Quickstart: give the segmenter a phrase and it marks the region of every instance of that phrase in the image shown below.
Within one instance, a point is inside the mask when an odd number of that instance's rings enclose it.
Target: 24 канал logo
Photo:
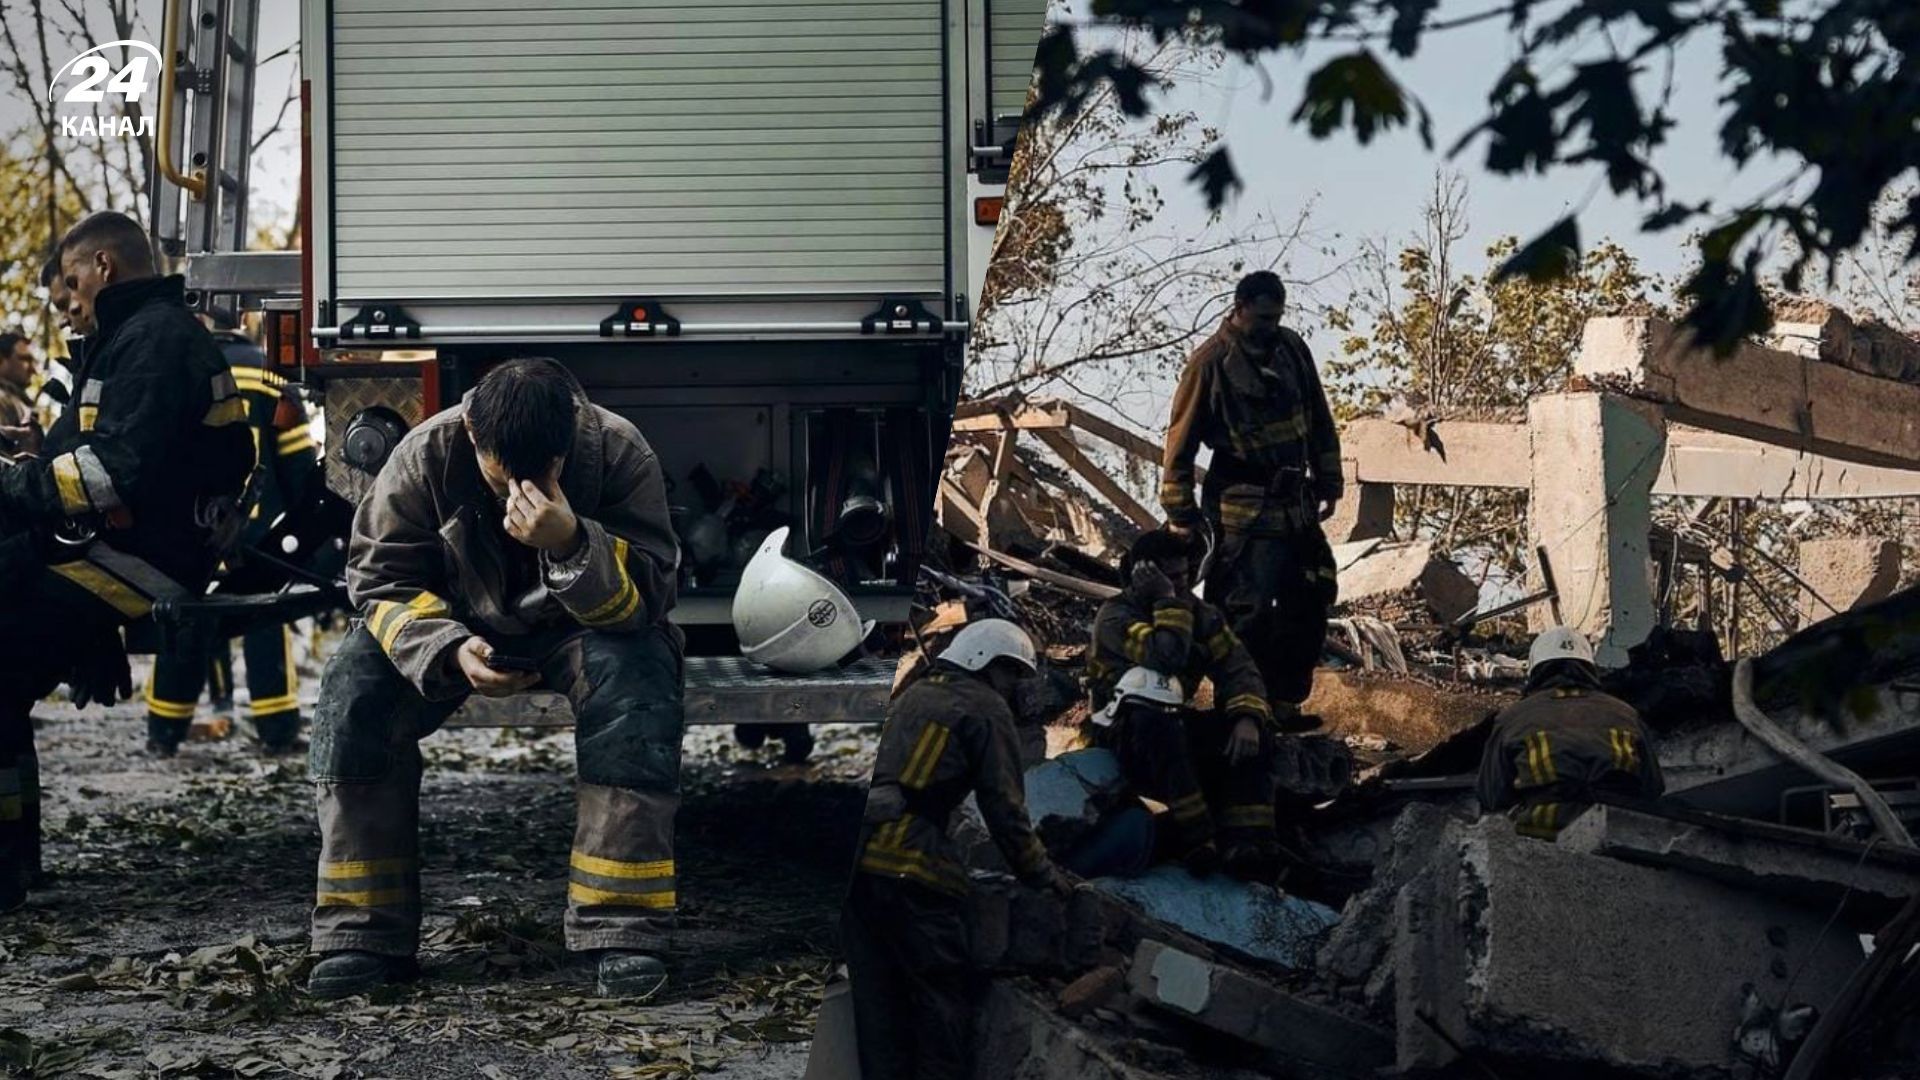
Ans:
[[[89,107],[85,114],[61,114],[61,134],[67,138],[153,137],[155,120],[151,109],[136,118],[128,107],[143,97],[152,84],[148,75],[163,62],[159,50],[146,41],[125,39],[96,46],[70,59],[53,77],[47,89],[47,102],[54,103],[64,81],[65,93],[57,98],[61,104]],[[117,95],[125,100],[119,111],[101,115],[91,109],[105,101],[108,95]],[[127,60],[117,69],[105,53],[123,47]]]

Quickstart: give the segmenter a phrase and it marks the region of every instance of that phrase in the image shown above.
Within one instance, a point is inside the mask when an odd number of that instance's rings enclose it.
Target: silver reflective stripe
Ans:
[[[85,558],[138,589],[152,599],[172,598],[185,595],[185,588],[145,561],[117,550],[102,542],[97,542],[88,549]]]
[[[211,378],[211,399],[216,402],[238,394],[239,390],[231,371],[221,371]]]
[[[97,510],[106,511],[120,508],[124,505],[102,463],[91,446],[83,446],[76,449],[73,454],[90,501]]]
[[[104,383],[97,379],[88,379],[81,389],[80,403],[87,405],[98,405],[101,400],[104,388]]]

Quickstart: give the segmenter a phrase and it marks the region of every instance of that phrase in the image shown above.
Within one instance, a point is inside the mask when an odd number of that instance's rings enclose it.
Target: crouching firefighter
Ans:
[[[1097,615],[1087,673],[1099,743],[1112,749],[1130,786],[1170,808],[1173,847],[1195,873],[1205,873],[1221,866],[1243,880],[1273,883],[1278,873],[1273,764],[1276,733],[1259,669],[1221,611],[1191,595],[1191,542],[1174,532],[1159,530],[1142,534],[1122,560],[1123,592],[1103,605]],[[1213,683],[1214,706],[1206,712],[1190,707],[1189,696],[1204,677]]]
[[[588,403],[573,376],[552,359],[515,359],[488,372],[460,405],[429,418],[401,441],[356,512],[349,551],[348,592],[361,617],[324,670],[310,740],[322,840],[311,946],[320,956],[308,983],[316,997],[344,997],[412,973],[421,920],[418,826],[422,759],[418,745],[472,693],[504,696],[542,685],[569,697],[577,723],[578,806],[564,929],[569,950],[598,953],[598,989],[603,996],[647,996],[665,984],[666,968],[656,956],[667,944],[676,904],[673,829],[679,801],[683,640],[667,617],[675,599],[676,551],[660,464],[630,422]]]
[[[255,461],[243,404],[228,365],[206,331],[184,304],[182,278],[157,276],[146,234],[132,219],[109,210],[86,217],[60,239],[56,256],[67,321],[89,341],[77,364],[74,403],[47,432],[39,455],[0,466],[0,909],[20,903],[27,885],[40,876],[39,795],[30,714],[32,705],[63,680],[73,684],[77,703],[131,693],[120,628],[151,613],[156,602],[199,594],[240,523],[239,500]]]
[[[861,1074],[865,1080],[956,1080],[970,1076],[973,980],[965,918],[968,876],[947,838],[948,819],[970,792],[999,850],[1024,883],[1064,895],[1071,890],[1032,830],[1024,799],[1023,776],[1010,702],[1019,682],[1036,669],[1036,649],[1025,631],[1005,620],[986,619],[964,627],[939,656],[932,672],[903,691],[890,706],[873,772],[853,878],[841,925],[851,984]]]
[[[1486,812],[1507,811],[1520,834],[1551,841],[1603,793],[1650,799],[1663,793],[1665,784],[1644,724],[1634,707],[1601,691],[1591,644],[1577,630],[1558,626],[1541,634],[1530,649],[1525,697],[1497,714],[1484,752],[1476,791]]]

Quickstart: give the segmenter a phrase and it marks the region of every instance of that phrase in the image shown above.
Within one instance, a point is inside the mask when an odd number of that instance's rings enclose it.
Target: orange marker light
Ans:
[[[1000,220],[1005,200],[1004,196],[985,196],[974,199],[974,219],[977,226],[996,226]]]

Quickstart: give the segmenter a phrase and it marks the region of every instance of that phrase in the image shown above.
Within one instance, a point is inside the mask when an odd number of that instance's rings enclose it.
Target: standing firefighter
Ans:
[[[683,642],[667,615],[675,600],[676,541],[670,527],[661,466],[630,422],[587,403],[573,376],[551,359],[519,359],[488,372],[462,404],[426,420],[403,440],[356,512],[349,556],[349,595],[362,616],[324,671],[310,745],[322,839],[312,947],[320,955],[309,990],[326,998],[362,992],[411,971],[421,919],[418,819],[422,761],[417,740],[436,729],[469,694],[508,695],[542,684],[569,696],[577,722],[578,806],[565,925],[568,949],[598,952],[599,991],[605,996],[645,996],[664,985],[666,968],[653,954],[665,948],[676,904],[673,832],[679,797]]]
[[[947,840],[948,819],[971,792],[997,845],[1023,882],[1065,894],[1070,888],[1034,834],[1025,808],[1023,778],[1010,700],[1019,681],[1036,669],[1036,650],[1026,633],[1010,622],[990,618],[965,626],[939,656],[933,672],[903,691],[890,708],[874,767],[851,887],[841,924],[850,977],[863,1080],[957,1080],[971,1075],[972,982],[965,922],[967,875]]]
[[[300,502],[318,474],[318,460],[306,413],[298,395],[279,374],[266,369],[264,352],[241,334],[226,330],[215,335],[245,401],[260,467],[255,474],[253,508],[241,541],[244,548],[261,542],[284,511]],[[159,756],[172,757],[188,731],[203,684],[215,702],[232,700],[230,649],[223,641],[206,657],[168,653],[156,658],[146,695],[149,750]],[[300,724],[290,626],[279,625],[256,628],[242,638],[250,695],[247,715],[255,740],[269,753],[284,753],[294,748]]]
[[[1112,748],[1131,787],[1167,805],[1173,824],[1173,845],[1192,869],[1203,874],[1222,864],[1238,878],[1272,883],[1278,871],[1273,772],[1274,732],[1261,674],[1220,610],[1191,596],[1191,541],[1169,530],[1145,532],[1122,559],[1123,592],[1103,605],[1096,617],[1087,674],[1101,743]],[[1203,678],[1212,680],[1214,707],[1205,712],[1191,708],[1187,699]]]
[[[239,524],[237,501],[254,462],[243,405],[225,359],[184,304],[182,278],[157,276],[145,232],[130,218],[109,210],[86,217],[63,237],[57,250],[59,282],[70,324],[89,340],[76,365],[78,391],[71,406],[47,432],[38,457],[0,466],[0,909],[17,904],[39,869],[39,799],[30,707],[63,679],[74,686],[79,701],[130,692],[119,628],[150,613],[156,601],[199,593]]]
[[[1601,691],[1590,643],[1576,630],[1560,626],[1540,634],[1530,650],[1525,697],[1497,715],[1483,757],[1476,790],[1485,811],[1508,811],[1521,834],[1551,841],[1602,793],[1655,799],[1664,791],[1663,779],[1642,720],[1630,705]]]
[[[1328,611],[1336,596],[1335,564],[1321,526],[1343,493],[1338,437],[1310,351],[1300,335],[1279,323],[1285,311],[1285,287],[1275,273],[1259,270],[1238,282],[1233,309],[1221,327],[1189,358],[1174,396],[1163,459],[1162,505],[1176,528],[1191,529],[1205,522],[1213,530],[1219,546],[1204,583],[1207,600],[1222,609],[1258,664],[1276,720],[1282,730],[1309,730],[1318,723],[1299,717],[1324,642]],[[1213,450],[1199,503],[1195,499],[1195,458],[1203,443]]]

